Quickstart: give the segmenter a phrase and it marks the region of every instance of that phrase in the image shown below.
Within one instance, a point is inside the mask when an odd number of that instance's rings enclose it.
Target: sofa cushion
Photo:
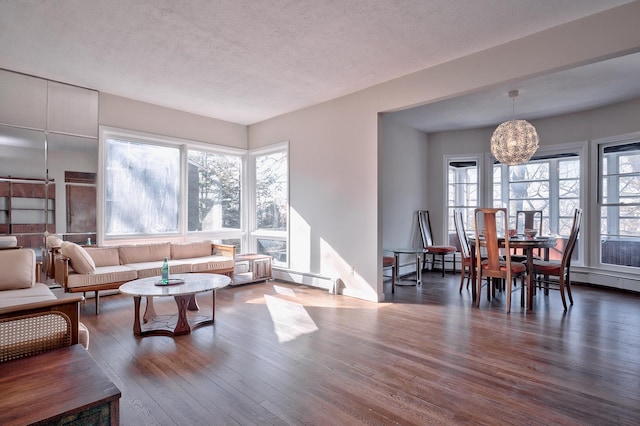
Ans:
[[[36,258],[33,249],[23,249],[0,250],[0,290],[12,290],[30,288],[35,284]]]
[[[120,265],[132,264],[145,262],[160,261],[164,260],[165,257],[169,258],[171,256],[170,243],[155,244],[146,244],[122,246],[118,247],[119,253]]]
[[[87,274],[69,273],[67,284],[67,288],[90,287],[100,285],[125,282],[137,279],[137,274],[135,270],[121,265],[111,266],[97,267],[93,273]]]
[[[56,299],[56,297],[52,291],[43,283],[35,283],[33,286],[25,289],[7,290],[0,292],[0,308],[16,306],[32,303],[47,301]]]
[[[86,250],[77,244],[67,241],[62,242],[60,251],[62,255],[69,258],[71,268],[78,273],[83,274],[87,274],[95,271],[96,266],[92,257],[88,254]]]
[[[178,243],[171,243],[171,259],[186,259],[198,257],[209,256],[212,254],[212,243],[209,241],[199,241],[201,242]]]
[[[110,266],[115,266],[120,264],[119,257],[119,251],[117,247],[88,247],[85,249],[94,261],[95,267]]]
[[[228,270],[233,271],[235,263],[234,259],[223,256],[214,255],[189,259],[184,260],[191,263],[191,272],[194,273],[205,272],[209,272],[219,270]]]
[[[139,279],[155,276],[161,276],[162,272],[161,270],[163,262],[155,261],[153,262],[143,262],[124,265],[130,268],[136,270]],[[170,274],[183,273],[191,273],[191,264],[182,260],[169,260],[169,270]]]

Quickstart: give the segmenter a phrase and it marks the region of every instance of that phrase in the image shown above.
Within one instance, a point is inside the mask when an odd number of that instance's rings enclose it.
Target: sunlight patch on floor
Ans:
[[[295,297],[296,297],[296,295],[293,289],[286,287],[275,285],[273,287],[275,292],[279,294]]]
[[[277,336],[279,343],[284,343],[295,339],[300,336],[314,332],[318,330],[317,326],[306,310],[301,304],[276,297],[268,295],[264,295],[266,305],[271,316],[274,326],[274,330]]]

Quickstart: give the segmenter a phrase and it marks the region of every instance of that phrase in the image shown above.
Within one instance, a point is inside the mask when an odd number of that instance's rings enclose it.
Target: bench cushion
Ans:
[[[11,290],[31,288],[35,282],[36,261],[35,252],[31,249],[26,249],[0,250],[0,290]]]
[[[189,259],[184,259],[185,262],[189,262],[191,265],[191,272],[193,273],[215,271],[213,270],[229,269],[233,270],[235,263],[234,259],[228,257],[216,255],[212,255],[210,256],[193,258]]]
[[[35,283],[32,287],[23,289],[11,290],[7,290],[0,292],[0,308],[16,306],[33,303],[51,300],[55,300],[56,296],[53,293],[45,284],[39,283]]]
[[[111,266],[97,267],[93,273],[87,274],[69,273],[68,278],[67,288],[73,288],[124,282],[134,280],[137,278],[137,272],[129,267],[121,265],[116,266]]]
[[[162,266],[162,262],[156,261],[154,262],[144,262],[128,264],[126,266],[137,272],[137,278],[140,279],[155,276],[161,276],[162,272],[161,270]],[[191,264],[182,260],[175,260],[177,261],[169,260],[169,270],[170,274],[181,273],[191,273]]]

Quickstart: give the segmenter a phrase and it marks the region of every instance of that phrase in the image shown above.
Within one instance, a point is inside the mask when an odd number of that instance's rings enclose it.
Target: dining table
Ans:
[[[549,260],[549,249],[556,246],[557,242],[557,238],[553,236],[536,236],[532,237],[518,234],[509,238],[509,245],[510,249],[520,249],[526,257],[525,265],[527,270],[526,281],[527,292],[526,303],[526,311],[532,310],[533,292],[533,268],[534,252],[542,248],[544,260]],[[473,274],[477,284],[472,286],[472,299],[475,301],[479,296],[482,283],[480,281],[479,274]],[[474,268],[476,263],[476,243],[475,236],[470,236],[469,241]],[[500,237],[499,242],[501,247],[505,247],[505,237]]]

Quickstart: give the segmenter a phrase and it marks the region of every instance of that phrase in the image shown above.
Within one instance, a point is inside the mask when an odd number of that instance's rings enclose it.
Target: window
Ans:
[[[580,156],[576,153],[535,157],[525,164],[510,166],[498,163],[494,164],[493,177],[493,207],[507,207],[509,212],[510,227],[515,229],[516,219],[516,212],[520,210],[543,210],[543,234],[569,235],[573,219],[574,210],[580,207]]]
[[[449,243],[453,244],[457,241],[454,220],[454,212],[458,210],[462,211],[465,228],[469,233],[475,228],[474,215],[475,208],[479,207],[479,159],[465,159],[457,158],[455,159],[447,159],[447,200],[448,232],[449,236],[453,236],[453,240],[450,239]]]
[[[600,182],[599,192],[600,198],[600,255],[602,263],[623,266],[640,267],[640,258],[637,254],[640,250],[640,141],[630,141],[632,142],[603,144],[599,146]]]
[[[510,228],[516,229],[516,212],[520,210],[541,210],[543,214],[542,233],[560,236],[566,241],[570,233],[575,209],[581,207],[581,148],[567,152],[548,154],[541,151],[528,162],[520,165],[510,166],[494,162],[493,169],[493,196],[492,203],[494,207],[507,207],[509,214]],[[551,250],[550,257],[557,260],[561,258],[563,245],[560,241],[555,249]],[[581,252],[580,243],[574,249],[573,258],[575,262],[582,262],[583,256]]]
[[[204,231],[241,230],[241,186],[242,160],[241,156],[196,150],[189,150],[188,157],[188,232]]]
[[[101,134],[104,148],[104,222],[102,226],[105,238],[139,237],[146,236],[201,234],[203,239],[234,244],[239,248],[246,234],[242,227],[242,214],[241,197],[243,160],[247,156],[245,151],[133,132],[102,129]]]
[[[252,241],[258,254],[266,254],[272,256],[275,265],[285,266],[288,261],[288,218],[289,214],[288,193],[288,145],[278,145],[269,149],[252,153],[252,158],[254,182],[254,188],[253,201],[255,205],[252,232]]]
[[[122,236],[175,233],[179,233],[180,164],[180,150],[176,147],[164,146],[114,138],[106,138],[106,148],[105,199],[106,203],[105,216],[105,236]]]

